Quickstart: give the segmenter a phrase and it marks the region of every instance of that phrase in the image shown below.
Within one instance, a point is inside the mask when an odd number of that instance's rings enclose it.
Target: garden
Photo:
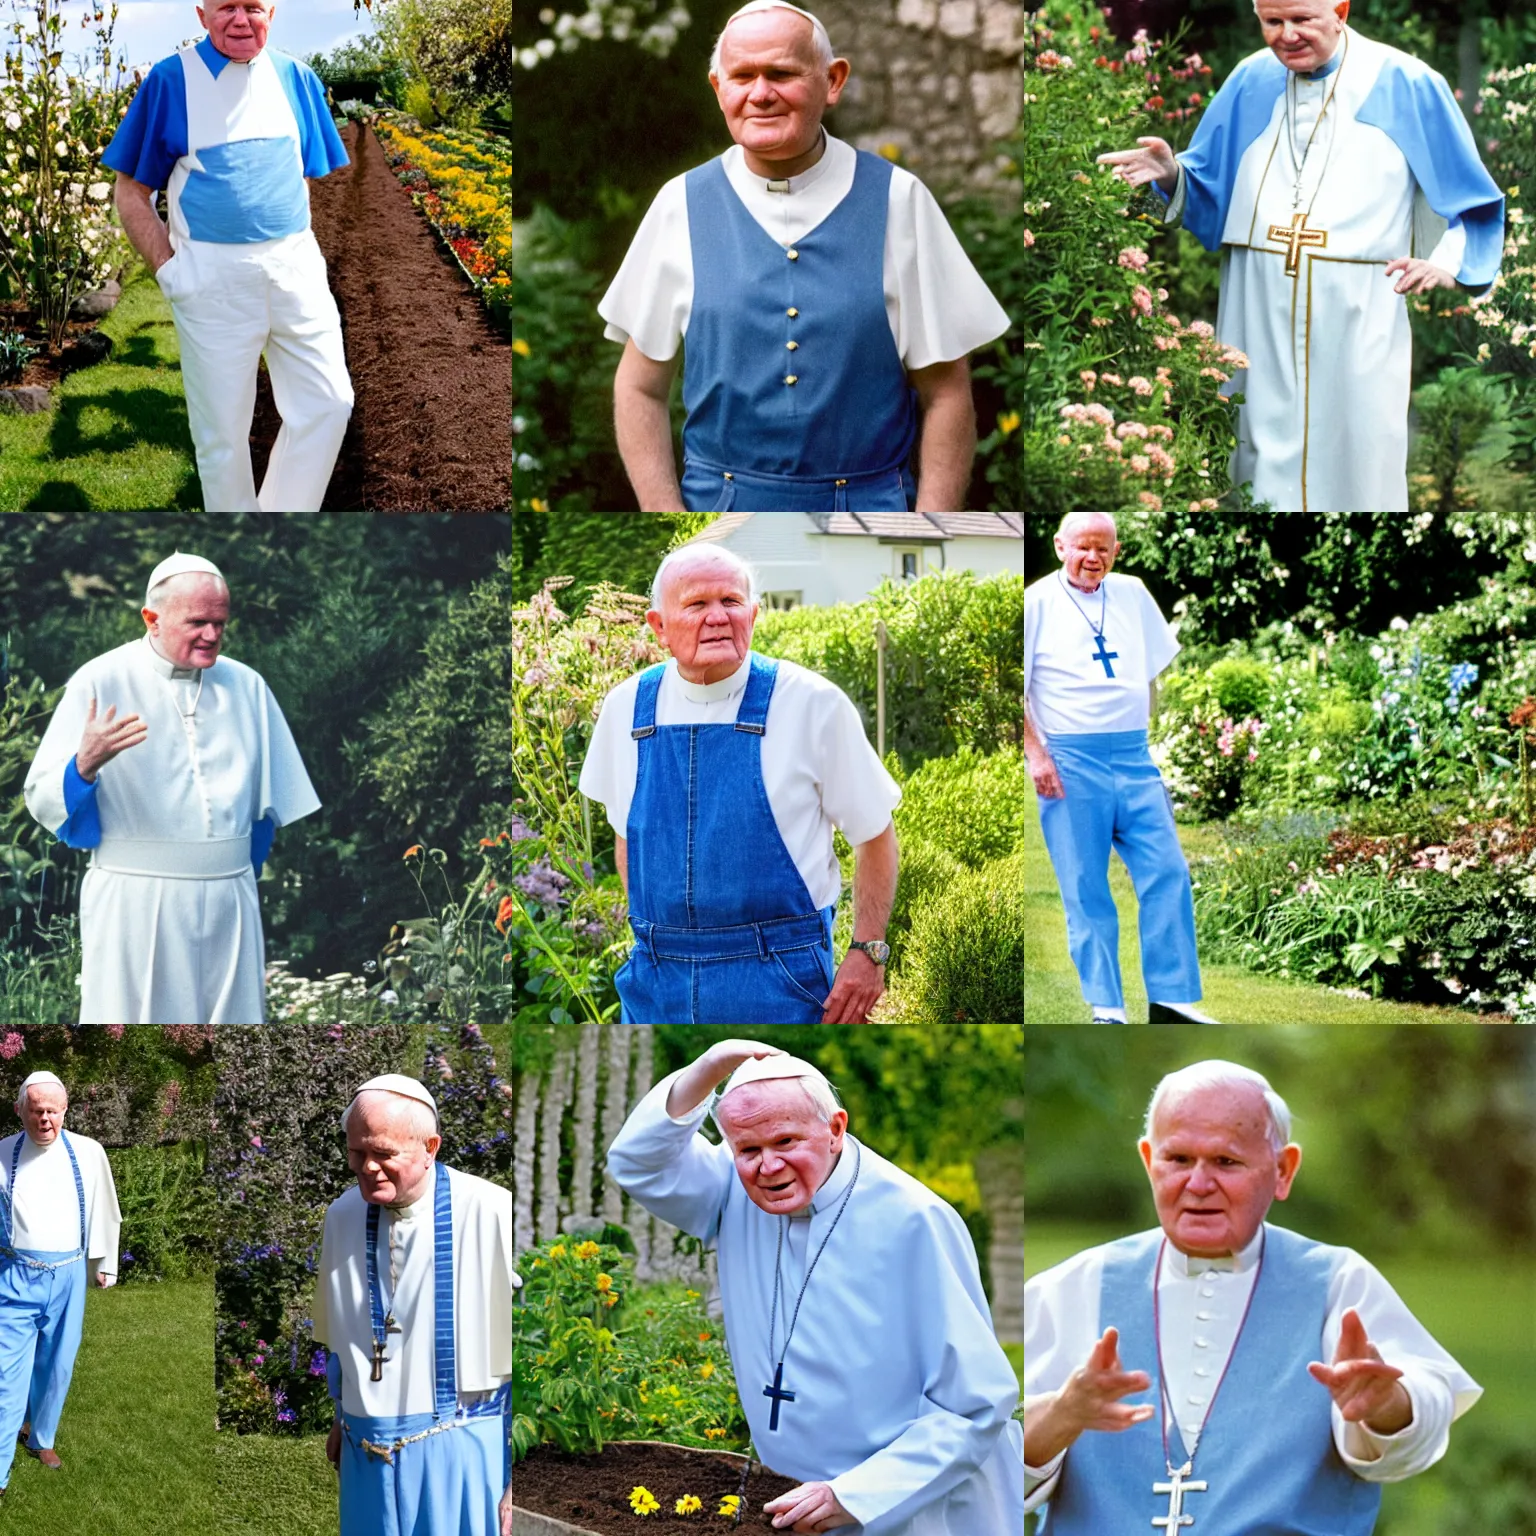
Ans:
[[[1207,517],[1148,512],[1120,519],[1121,570],[1140,576],[1179,628],[1183,652],[1161,681],[1151,737],[1191,863],[1200,953],[1219,983],[1207,989],[1213,1013],[1232,1023],[1454,1018],[1536,1023],[1536,604],[1536,520],[1528,513]],[[1039,844],[1032,861],[1029,1019],[1060,1023],[1082,1011],[1063,955],[1060,910]],[[1133,916],[1129,910],[1123,952],[1131,976]]]
[[[312,223],[341,313],[356,405],[324,506],[357,510],[504,510],[510,493],[505,411],[510,361],[510,64],[504,47],[511,6],[468,6],[461,0],[375,0],[373,34],[309,62],[326,82],[352,164],[310,185]],[[14,0],[0,115],[0,505],[13,510],[196,508],[202,501],[179,379],[179,353],[169,305],[117,223],[102,157],[137,88],[114,41],[116,5],[86,19],[84,53],[70,53],[62,0]],[[280,425],[265,368],[260,370],[252,449],[258,484]]]
[[[1148,187],[1131,193],[1095,157],[1153,134],[1186,148],[1207,105],[1237,62],[1263,45],[1251,12],[1206,0],[1180,6],[1123,0],[1100,6],[1053,0],[1032,12],[1019,154],[1026,226],[1015,313],[1025,334],[1011,388],[1018,421],[1019,485],[1030,485],[1029,505],[1045,520],[1088,506],[1114,511],[1244,511],[1250,492],[1229,482],[1235,415],[1219,391],[1247,361],[1214,337],[1219,255],[1204,251],[1188,232],[1163,228],[1163,204]],[[1528,511],[1536,499],[1536,259],[1531,228],[1536,149],[1531,110],[1536,103],[1536,22],[1521,5],[1487,5],[1471,20],[1459,9],[1388,0],[1350,18],[1367,35],[1421,57],[1445,74],[1466,101],[1481,153],[1508,201],[1504,267],[1492,289],[1480,295],[1441,290],[1410,300],[1414,361],[1409,474],[1413,512]]]
[[[770,1528],[760,1506],[795,1484],[760,1464],[763,1447],[752,1447],[724,1337],[714,1256],[625,1197],[604,1169],[602,1152],[650,1086],[732,1033],[726,1028],[527,1023],[512,1032],[515,1102],[514,1239],[523,1285],[514,1304],[513,1505],[535,1531],[661,1532]],[[909,1027],[864,1031],[796,1025],[774,1031],[775,1044],[816,1064],[837,1087],[855,1136],[918,1178],[960,1212],[975,1243],[998,1337],[1022,1372],[1020,1031],[1007,1026],[957,1024],[943,1030]]]
[[[1021,578],[950,572],[881,587],[864,603],[760,615],[752,643],[757,652],[797,662],[831,679],[854,700],[873,739],[877,686],[876,623],[887,630],[887,768],[902,786],[903,799],[893,818],[901,852],[899,880],[889,931],[888,989],[871,1020],[887,1024],[1022,1021],[1024,770],[1018,700],[1022,685]],[[514,520],[512,817],[507,837],[487,851],[500,899],[496,924],[508,941],[510,1018],[517,1024],[617,1019],[615,976],[632,942],[611,828],[576,785],[601,700],[621,681],[664,656],[643,621],[650,578],[668,547],[703,528],[714,514],[518,516]],[[840,961],[852,934],[852,850],[837,836],[845,884],[834,935],[834,961]]]

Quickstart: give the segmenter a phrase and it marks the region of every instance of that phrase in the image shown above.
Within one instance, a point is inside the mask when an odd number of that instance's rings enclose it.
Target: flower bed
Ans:
[[[712,1531],[769,1531],[775,1529],[761,1506],[799,1485],[754,1463],[743,1488],[742,1473],[747,1458],[732,1453],[700,1451],[658,1442],[614,1442],[596,1456],[571,1456],[542,1446],[516,1465],[513,1478],[514,1531],[522,1535],[547,1531],[576,1536],[686,1536]],[[742,1518],[719,1512],[739,1497]],[[528,1516],[545,1516],[548,1523],[532,1524]],[[677,1514],[678,1503],[685,1503],[691,1512]]]

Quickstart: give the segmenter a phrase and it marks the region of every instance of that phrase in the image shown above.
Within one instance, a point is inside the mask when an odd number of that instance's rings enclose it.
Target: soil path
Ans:
[[[351,123],[342,132],[352,164],[310,185],[313,224],[340,309],[356,405],[323,507],[328,510],[423,511],[498,511],[509,507],[511,494],[511,352],[509,340],[493,326],[469,284],[391,171],[373,130]],[[258,485],[280,423],[263,368],[251,445]]]

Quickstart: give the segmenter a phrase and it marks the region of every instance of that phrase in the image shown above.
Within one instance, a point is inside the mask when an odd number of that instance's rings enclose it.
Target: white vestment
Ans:
[[[1009,328],[1009,318],[974,268],[928,188],[901,167],[892,168],[883,259],[885,307],[900,360],[907,371],[956,360],[1000,337]],[[598,306],[608,338],[622,343],[632,337],[641,353],[657,362],[675,357],[690,323],[694,281],[685,181],[681,175],[664,184],[644,217],[619,270]],[[777,192],[747,168],[741,147],[734,145],[720,157],[729,183],[755,222],[788,249],[823,222],[849,193],[853,183],[857,151],[828,134],[823,158]]]
[[[312,1321],[314,1337],[341,1361],[341,1411],[370,1418],[430,1413],[434,1406],[434,1180],[448,1176],[452,1195],[456,1374],[459,1406],[471,1407],[489,1397],[511,1378],[512,1200],[510,1191],[487,1180],[436,1164],[422,1196],[407,1208],[380,1208],[378,1266],[383,1303],[401,1326],[401,1334],[390,1334],[381,1381],[370,1380],[373,1342],[366,1260],[366,1203],[355,1184],[327,1208]]]
[[[264,819],[279,828],[312,813],[320,806],[281,710],[262,677],[240,662],[222,657],[207,670],[176,669],[144,638],[94,658],[72,676],[27,775],[26,800],[33,817],[73,846],[94,847],[80,902],[84,956],[80,1023],[263,1023],[265,1018],[264,947],[252,852],[252,833]],[[112,705],[120,718],[137,712],[148,729],[147,739],[102,765],[97,778],[98,839],[79,837],[80,806],[66,806],[66,785],[92,700],[98,704],[98,723]]]
[[[761,743],[762,778],[775,824],[816,906],[837,905],[843,885],[831,835],[835,826],[854,847],[883,833],[902,794],[870,745],[858,710],[844,692],[821,675],[781,658]],[[630,736],[639,674],[618,685],[604,700],[580,776],[580,792],[603,804],[616,834],[625,838],[638,767],[638,743]],[[675,660],[669,658],[657,698],[656,723],[663,726],[733,724],[750,675],[750,654],[732,675],[713,684],[692,684],[678,674]]]
[[[1385,1362],[1404,1371],[1402,1383],[1413,1402],[1414,1422],[1396,1435],[1377,1435],[1362,1425],[1346,1423],[1336,1405],[1332,1412],[1334,1445],[1348,1469],[1367,1482],[1403,1481],[1433,1465],[1446,1451],[1451,1424],[1477,1402],[1482,1390],[1415,1319],[1382,1275],[1354,1250],[1338,1248],[1331,1277],[1325,1325],[1316,1347],[1318,1361],[1332,1363],[1346,1310],[1354,1308]],[[1262,1230],[1238,1255],[1210,1261],[1187,1257],[1170,1244],[1164,1250],[1158,1282],[1158,1301],[1163,1320],[1163,1358],[1170,1401],[1187,1407],[1176,1427],[1188,1453],[1200,1430],[1209,1396],[1234,1348],[1256,1279],[1263,1242]],[[1101,1334],[1099,1301],[1105,1248],[1091,1248],[1028,1281],[1025,1292],[1025,1402],[1060,1389],[1072,1372],[1082,1366]],[[1049,1499],[1069,1451],[1042,1468],[1025,1468],[1029,1510]],[[1229,1412],[1242,1412],[1261,1434],[1264,1413],[1275,1411],[1275,1404],[1226,1405]],[[1156,1374],[1153,1363],[1124,1357],[1123,1368]],[[1132,1394],[1127,1403],[1143,1402],[1144,1394]]]
[[[61,1135],[44,1148],[22,1132],[0,1140],[0,1185],[11,1201],[12,1241],[17,1248],[35,1251],[69,1252],[79,1247],[79,1208],[72,1167]],[[64,1128],[77,1157],[85,1199],[87,1232],[86,1253],[91,1284],[98,1273],[115,1278],[118,1271],[121,1215],[110,1165],[104,1148],[97,1140]],[[11,1157],[18,1140],[23,1141],[17,1163],[16,1189],[10,1190]]]
[[[779,1221],[753,1204],[740,1184],[729,1149],[697,1134],[710,1102],[676,1121],[665,1110],[675,1073],[658,1084],[636,1107],[608,1152],[608,1170],[625,1190],[659,1218],[712,1243],[717,1249],[727,1341],[742,1404],[762,1463],[786,1477],[827,1483],[865,1536],[1017,1536],[1022,1526],[1022,1426],[1011,1418],[1018,1401],[1017,1379],[994,1334],[970,1235],[952,1208],[890,1162],[848,1136],[836,1166],[804,1217],[786,1219],[775,1354],[780,1350],[808,1269],[852,1185],[844,1211],[811,1276],[783,1365],[782,1389],[797,1395],[781,1405],[777,1430],[763,1389],[776,1379],[769,1346]]]

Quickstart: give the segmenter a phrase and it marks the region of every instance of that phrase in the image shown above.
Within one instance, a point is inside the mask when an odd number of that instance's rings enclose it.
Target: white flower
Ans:
[[[68,146],[66,141],[60,140],[55,143],[54,148],[56,154],[62,158],[68,156]]]
[[[386,1006],[395,1006],[399,1001],[398,996],[394,990],[390,989],[386,989],[380,996],[380,1001]]]
[[[4,119],[6,127],[13,131],[21,129],[22,124],[22,120],[19,114],[13,112],[9,112]]]
[[[110,190],[109,184],[102,182],[90,183],[87,189],[89,195],[93,200],[103,201],[107,198]]]
[[[1389,625],[1389,629],[1395,631],[1404,631],[1408,630],[1409,626],[1408,622],[1400,616],[1392,619]]]

